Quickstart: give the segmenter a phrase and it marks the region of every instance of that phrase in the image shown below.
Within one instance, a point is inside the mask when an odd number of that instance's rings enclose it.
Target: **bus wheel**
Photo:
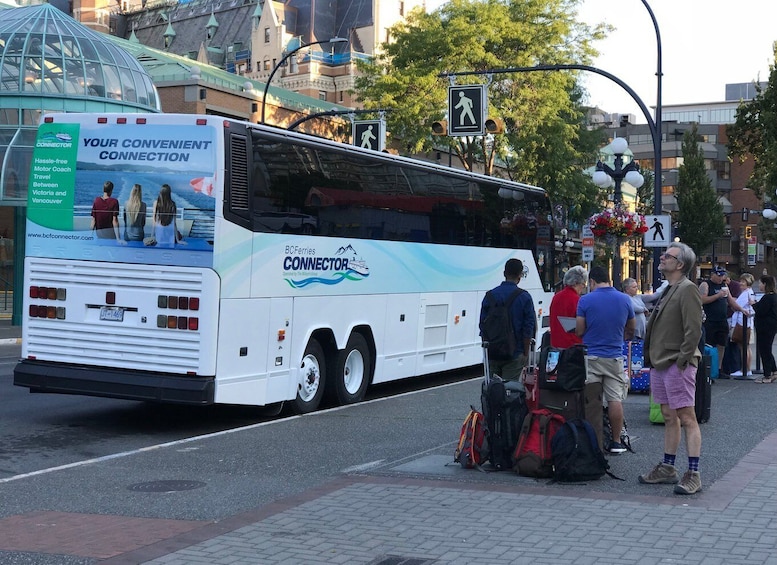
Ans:
[[[359,402],[363,399],[371,379],[371,354],[366,340],[361,333],[353,333],[350,338],[344,350],[338,353],[337,362],[333,380],[331,384],[334,397],[338,403],[343,405]]]
[[[324,351],[317,340],[311,339],[305,351],[300,368],[301,380],[298,384],[297,396],[291,404],[292,409],[297,415],[312,412],[317,409],[323,397],[325,381],[326,365]]]

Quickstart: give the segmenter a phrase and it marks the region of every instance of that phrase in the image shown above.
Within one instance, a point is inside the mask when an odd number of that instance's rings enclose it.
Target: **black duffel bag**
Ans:
[[[587,350],[584,345],[576,345],[571,347],[562,349],[551,347],[542,348],[540,353],[539,374],[539,381],[538,385],[541,390],[551,390],[578,391],[584,388],[587,376],[586,365],[586,356]]]

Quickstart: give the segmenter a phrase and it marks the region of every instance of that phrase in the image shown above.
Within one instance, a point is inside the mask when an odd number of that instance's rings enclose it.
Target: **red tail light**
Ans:
[[[198,322],[199,322],[198,318],[194,317],[189,317],[188,322],[188,329],[192,331],[197,331],[198,329]]]
[[[189,309],[195,311],[199,310],[200,300],[198,297],[191,297],[189,300]]]

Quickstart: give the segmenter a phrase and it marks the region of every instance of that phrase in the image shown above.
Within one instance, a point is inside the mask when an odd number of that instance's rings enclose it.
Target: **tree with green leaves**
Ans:
[[[777,41],[773,45],[773,54],[775,63],[770,65],[769,79],[765,88],[756,83],[756,95],[754,99],[741,104],[737,110],[735,123],[727,127],[729,153],[743,162],[751,158],[753,162],[753,172],[748,184],[758,197],[768,196],[771,200],[777,187]]]
[[[677,215],[681,239],[699,254],[706,250],[724,232],[725,222],[722,205],[705,168],[704,155],[697,127],[695,123],[692,128],[685,131],[683,139],[682,150],[683,163],[678,169],[678,180],[675,193],[679,210]]]
[[[466,168],[477,161],[488,174],[505,174],[516,180],[543,186],[554,201],[568,207],[573,218],[581,219],[592,211],[600,193],[582,172],[602,140],[600,133],[587,131],[580,102],[582,97],[575,73],[554,71],[511,73],[458,77],[458,84],[488,83],[488,115],[504,120],[505,134],[470,137],[436,137],[431,134],[431,123],[446,118],[449,80],[439,75],[454,72],[483,71],[548,64],[588,64],[596,53],[593,45],[609,28],[603,25],[592,28],[575,20],[577,0],[452,0],[430,14],[417,9],[390,30],[391,41],[381,45],[378,53],[372,60],[359,62],[361,74],[356,80],[356,94],[366,108],[387,109],[387,130],[395,143],[412,154],[448,144]]]

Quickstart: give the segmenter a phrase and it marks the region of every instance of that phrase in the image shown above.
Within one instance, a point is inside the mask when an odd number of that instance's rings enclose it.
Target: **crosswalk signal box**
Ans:
[[[356,146],[377,151],[383,151],[385,148],[385,122],[382,120],[362,120],[353,122],[352,144]]]
[[[482,135],[486,134],[485,127],[487,104],[487,85],[461,85],[449,86],[448,126],[449,136],[467,136]]]

